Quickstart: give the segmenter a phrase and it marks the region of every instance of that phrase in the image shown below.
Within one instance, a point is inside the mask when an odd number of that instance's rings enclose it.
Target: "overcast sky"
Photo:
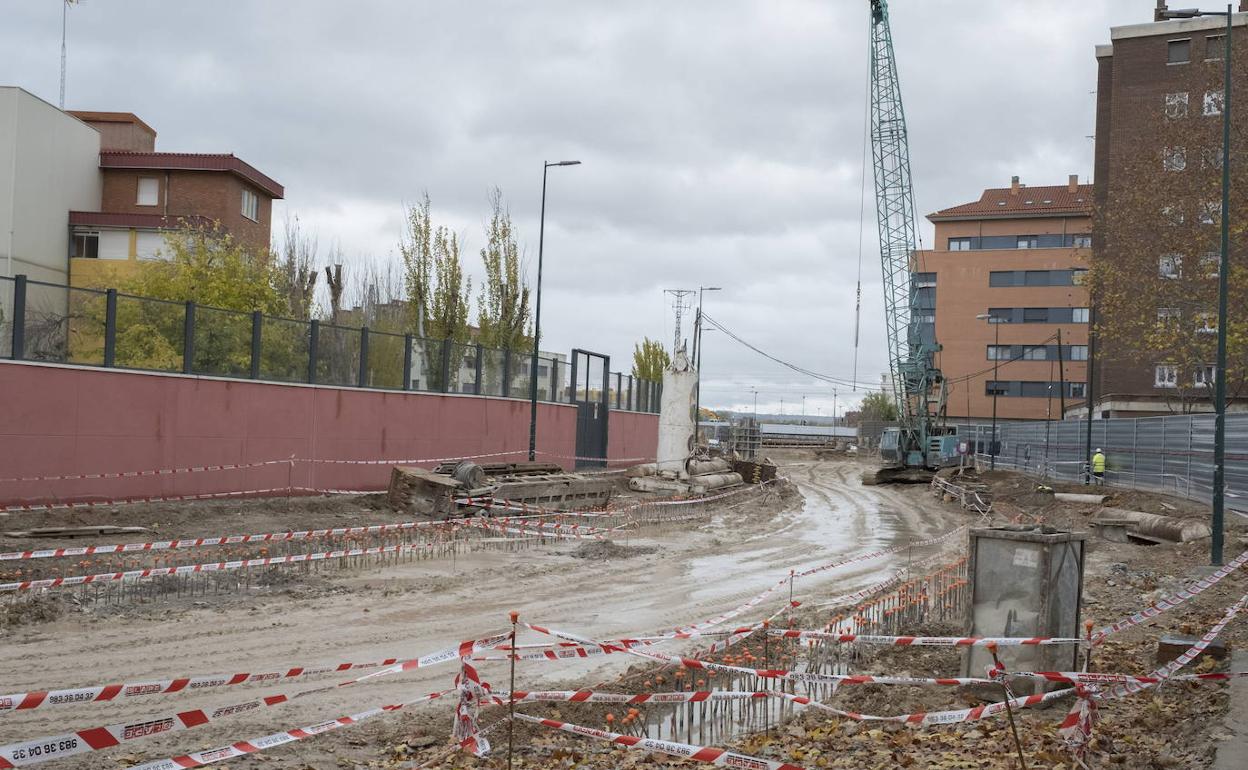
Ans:
[[[275,210],[275,235],[288,211],[354,261],[394,259],[404,204],[429,191],[436,219],[459,231],[470,271],[479,273],[488,190],[502,187],[535,273],[542,160],[579,159],[583,166],[552,169],[548,194],[542,348],[562,352],[576,346],[610,354],[614,369],[628,371],[633,343],[644,335],[672,342],[673,314],[663,288],[724,287],[707,298],[707,312],[749,342],[812,370],[850,379],[853,372],[854,294],[862,226],[862,330],[857,379],[875,382],[887,366],[871,181],[860,221],[869,3],[865,0],[413,0],[409,2],[87,0],[69,10],[67,108],[135,112],[158,131],[158,150],[235,153],[285,185],[287,197]],[[915,193],[920,214],[978,198],[983,188],[1005,186],[1014,173],[1031,185],[1064,183],[1068,173],[1091,177],[1095,75],[1094,44],[1108,41],[1108,26],[1151,20],[1153,0],[893,0],[893,30],[910,133]],[[748,408],[758,387],[760,411],[793,411],[832,412],[831,389],[781,368],[714,331],[705,334],[704,405]],[[21,86],[55,104],[58,95],[61,7],[57,0],[5,0],[0,7],[0,84]],[[839,408],[858,400],[841,388]]]

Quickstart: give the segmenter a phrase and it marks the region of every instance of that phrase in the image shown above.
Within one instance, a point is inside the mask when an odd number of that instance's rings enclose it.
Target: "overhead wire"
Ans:
[[[745,347],[766,358],[791,370],[809,377],[831,384],[855,388],[860,385],[865,389],[875,389],[881,387],[877,384],[859,383],[854,380],[819,373],[797,365],[773,355],[743,339],[719,322],[704,312],[702,317],[704,321]]]

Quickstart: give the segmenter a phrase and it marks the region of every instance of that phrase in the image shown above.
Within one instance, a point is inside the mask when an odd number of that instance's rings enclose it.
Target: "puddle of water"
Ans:
[[[878,509],[872,501],[866,500],[859,506],[861,521],[855,521],[856,514],[846,506],[831,502],[819,492],[798,484],[804,495],[804,504],[791,522],[766,535],[752,537],[745,541],[781,539],[784,543],[745,552],[720,554],[693,559],[688,565],[686,580],[696,588],[689,594],[692,601],[703,601],[727,594],[748,591],[761,591],[782,580],[790,568],[799,572],[854,554],[879,550],[892,542],[896,532],[896,517]],[[780,558],[783,552],[793,547],[794,541],[815,546],[819,550],[795,562]],[[868,576],[887,573],[888,560],[882,558]],[[820,580],[844,575],[839,571],[833,571],[808,580]],[[865,533],[862,537],[851,534],[856,530]]]

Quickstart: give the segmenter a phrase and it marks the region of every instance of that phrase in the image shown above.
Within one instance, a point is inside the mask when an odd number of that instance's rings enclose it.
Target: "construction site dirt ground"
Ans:
[[[617,537],[615,543],[553,543],[517,551],[490,550],[375,569],[336,571],[267,587],[251,595],[227,594],[88,612],[68,608],[54,617],[21,617],[21,601],[8,605],[16,615],[0,632],[0,695],[42,689],[413,657],[506,629],[511,609],[525,620],[600,639],[660,632],[718,615],[801,569],[923,540],[979,519],[935,498],[926,487],[861,487],[862,464],[852,460],[815,460],[796,451],[778,459],[795,492],[726,500],[707,517]],[[811,713],[766,738],[742,737],[743,749],[813,767],[1011,767],[1001,719],[981,727],[873,730]],[[191,730],[129,743],[104,752],[59,760],[49,766],[75,768],[121,767],[298,727],[449,688],[457,666],[449,664],[314,693],[273,708],[257,709]],[[231,762],[233,767],[299,769],[411,766],[446,745],[454,699],[450,698]],[[105,512],[111,524],[157,526],[160,538],[245,533],[399,521],[373,497],[139,507],[68,515],[56,524]],[[1107,717],[1118,742],[1112,750],[1098,747],[1118,767],[1202,767],[1216,741],[1227,701],[1216,685],[1173,687],[1160,707],[1143,698]],[[1188,568],[1201,562],[1206,544],[1146,547],[1089,541],[1084,616],[1109,623],[1180,586]],[[220,708],[261,694],[294,693],[350,678],[342,675],[263,686],[225,688],[190,697],[171,695],[0,714],[0,744],[102,725],[137,723],[190,708]],[[966,539],[956,536],[939,545],[908,549],[796,581],[803,619],[813,622],[831,610],[820,606],[926,560],[962,556]],[[1187,627],[1199,633],[1243,592],[1248,582],[1238,573],[1190,604],[1107,646],[1102,670],[1146,673],[1157,635]],[[522,730],[517,767],[607,767],[681,764],[680,760],[620,751],[585,739],[534,732]],[[643,665],[626,655],[519,666],[518,689],[590,688]],[[949,690],[860,688],[852,707],[883,714],[963,706],[965,701]],[[957,658],[939,652],[896,650],[862,664],[896,673],[952,675]],[[1029,755],[1039,767],[1064,763],[1047,724],[1059,722],[1063,708],[1024,715]],[[1034,482],[1005,473],[992,483],[1006,503],[1028,508]],[[506,689],[506,663],[482,663],[482,677]],[[439,766],[501,767],[499,759],[477,760],[460,753]],[[1047,512],[1076,524],[1093,512],[1077,506]],[[783,596],[734,620],[750,623],[783,604]],[[1227,541],[1230,558],[1248,546],[1238,523]],[[1187,726],[1166,749],[1167,725]],[[577,718],[600,718],[606,707],[587,707]],[[1172,701],[1188,701],[1195,726]],[[560,713],[560,707],[539,705],[531,713]],[[32,526],[15,516],[3,529]],[[1142,763],[1122,762],[1138,747]]]
[[[517,551],[487,551],[344,573],[328,571],[306,586],[298,579],[255,596],[227,594],[96,612],[66,611],[51,620],[22,623],[22,600],[8,607],[17,617],[6,627],[0,649],[0,680],[6,693],[203,674],[280,670],[292,666],[413,657],[507,628],[511,609],[526,619],[601,638],[640,635],[706,619],[738,605],[797,570],[940,534],[965,518],[908,488],[860,488],[857,463],[806,459],[784,465],[798,493],[728,499],[707,518],[616,537],[617,544],[655,549],[629,558],[572,558],[582,543],[553,543]],[[9,518],[3,529],[90,522],[153,527],[158,539],[356,525],[402,520],[367,499],[363,508],[357,499],[263,500],[205,504],[168,504]],[[449,665],[378,679],[178,733],[129,744],[108,753],[58,760],[59,766],[87,768],[157,758],[307,724],[448,687],[456,669]],[[0,744],[195,707],[216,708],[248,700],[257,688],[223,688],[193,698],[164,696],[0,714]],[[897,563],[879,559],[810,577],[794,587],[799,598],[815,599],[849,593],[891,574]],[[600,677],[632,662],[610,659],[532,666],[521,674],[526,688]],[[326,756],[357,737],[344,733],[274,751],[265,767],[328,767]],[[423,707],[450,725],[449,707],[444,701]],[[316,685],[294,681],[271,691],[296,692]],[[495,664],[483,674],[495,680],[502,670]],[[133,535],[99,542],[135,541]]]

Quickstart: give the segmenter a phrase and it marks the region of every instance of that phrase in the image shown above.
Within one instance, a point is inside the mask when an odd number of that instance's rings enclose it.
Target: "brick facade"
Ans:
[[[272,199],[263,191],[232,174],[222,172],[148,169],[104,169],[101,211],[112,213],[159,214],[175,218],[202,217],[217,222],[240,243],[257,250],[268,248],[270,239]],[[149,206],[137,204],[140,178],[156,179],[158,186],[157,205]],[[242,192],[246,188],[258,195],[257,218],[253,221],[242,214]]]
[[[1103,224],[1107,216],[1137,215],[1142,222],[1155,222],[1160,215],[1157,206],[1137,212],[1123,212],[1124,201],[1140,199],[1126,193],[1138,185],[1142,159],[1157,158],[1154,174],[1164,175],[1162,160],[1164,141],[1158,138],[1156,126],[1165,109],[1167,94],[1187,94],[1188,102],[1183,124],[1187,169],[1180,173],[1200,173],[1201,151],[1221,147],[1221,117],[1202,116],[1202,102],[1211,82],[1220,88],[1223,65],[1218,47],[1209,40],[1225,35],[1225,17],[1206,17],[1195,19],[1132,25],[1111,29],[1111,44],[1097,46],[1098,81],[1094,168],[1096,215],[1093,260],[1116,261]],[[1138,414],[1163,413],[1168,409],[1162,402],[1173,390],[1155,387],[1155,363],[1128,352],[1120,335],[1105,333],[1095,344],[1093,399],[1125,403],[1136,397],[1140,402]],[[1242,51],[1248,44],[1248,14],[1236,14],[1232,46]],[[1188,61],[1171,63],[1169,53],[1170,42],[1189,40]],[[1155,272],[1140,280],[1157,280]]]

